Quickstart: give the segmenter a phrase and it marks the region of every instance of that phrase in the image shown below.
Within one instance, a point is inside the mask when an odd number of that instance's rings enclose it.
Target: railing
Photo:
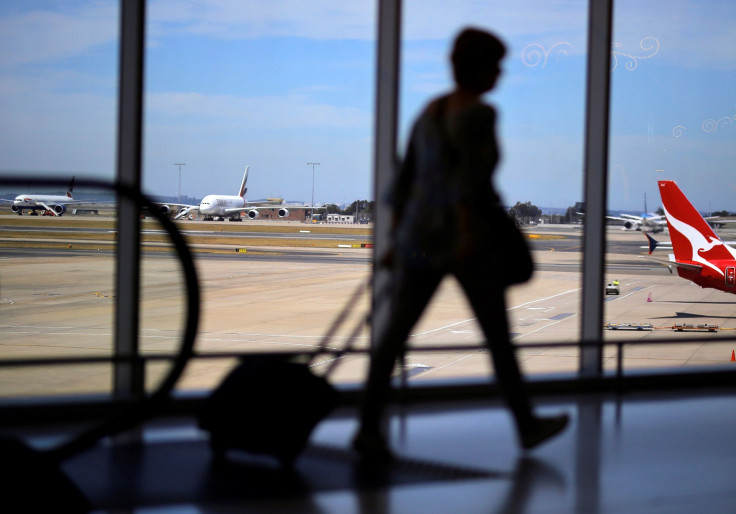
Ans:
[[[618,394],[633,390],[673,389],[736,385],[736,361],[731,369],[728,363],[723,366],[678,368],[665,368],[638,370],[626,373],[623,363],[627,347],[691,344],[716,344],[735,340],[731,338],[718,338],[704,339],[695,337],[674,340],[549,343],[538,343],[516,346],[516,350],[546,349],[567,347],[581,349],[587,346],[616,347],[616,366],[614,370],[605,370],[601,376],[593,378],[570,374],[526,377],[528,388],[535,396],[549,394],[561,395],[603,391]],[[96,416],[100,408],[110,410],[130,402],[117,400],[105,395],[50,400],[36,399],[25,403],[16,399],[0,401],[0,416],[11,424],[22,424],[25,418],[43,423],[45,408],[50,418],[75,418],[74,412],[84,413],[79,417]],[[486,379],[446,379],[438,381],[430,380],[412,383],[408,380],[399,380],[395,393],[401,400],[452,400],[493,396],[496,387]],[[0,359],[0,367],[64,366],[69,365],[109,363],[113,365],[135,361],[144,365],[155,362],[176,361],[178,354],[141,355],[135,359],[116,357],[84,357],[20,359]],[[236,360],[255,355],[270,355],[299,359],[308,359],[313,352],[220,352],[198,353],[192,352],[189,361],[232,359]],[[180,392],[173,395],[171,411],[192,415],[202,400],[209,391]],[[408,348],[408,353],[428,353],[466,351],[487,351],[487,346],[480,344]],[[344,404],[354,404],[359,400],[361,383],[337,384],[343,394]],[[368,349],[357,349],[346,352],[336,349],[326,349],[320,353],[338,359],[353,355],[369,355]],[[94,403],[97,407],[92,414],[85,407],[86,402]],[[314,367],[318,374],[320,365],[316,363]],[[62,414],[59,409],[70,409]]]

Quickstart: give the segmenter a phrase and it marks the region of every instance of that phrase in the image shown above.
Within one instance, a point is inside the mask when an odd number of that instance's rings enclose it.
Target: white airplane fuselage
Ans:
[[[203,198],[199,206],[199,212],[205,216],[228,216],[232,214],[234,209],[244,209],[246,206],[246,202],[245,198],[238,196],[212,195],[208,195]]]
[[[65,206],[72,200],[69,196],[57,195],[27,194],[29,195],[17,195],[13,201],[11,208],[15,213],[22,213],[22,210],[47,210],[47,207],[55,210],[57,214],[61,214],[66,210]]]

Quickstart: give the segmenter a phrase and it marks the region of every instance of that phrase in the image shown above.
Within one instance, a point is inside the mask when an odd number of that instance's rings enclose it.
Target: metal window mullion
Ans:
[[[378,20],[375,121],[374,132],[374,177],[375,219],[373,265],[373,289],[371,326],[372,330],[372,343],[375,344],[376,335],[381,333],[383,328],[388,321],[390,313],[385,294],[389,280],[388,274],[380,269],[378,258],[390,245],[390,229],[392,214],[391,207],[385,203],[384,196],[393,179],[397,165],[399,60],[401,37],[401,16],[402,2],[398,0],[378,0]]]
[[[612,25],[612,0],[590,0],[589,5],[585,145],[584,186],[585,213],[582,304],[581,309],[581,340],[586,342],[602,340],[604,271],[605,261],[605,219],[607,199],[607,182],[610,82],[610,56]],[[602,345],[582,346],[579,371],[582,376],[599,376],[602,371]]]
[[[119,84],[117,144],[117,181],[135,190],[140,190],[141,178],[143,79],[145,0],[121,0]],[[115,355],[119,357],[136,357],[138,353],[140,265],[140,229],[139,208],[132,198],[119,197],[117,263],[116,276]],[[125,362],[114,366],[113,391],[116,398],[125,399],[139,397],[144,391],[143,371],[137,363]]]

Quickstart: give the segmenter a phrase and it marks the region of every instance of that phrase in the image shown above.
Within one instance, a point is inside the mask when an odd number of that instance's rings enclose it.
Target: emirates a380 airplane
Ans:
[[[205,196],[198,205],[168,204],[181,208],[174,219],[185,218],[192,211],[198,211],[205,221],[229,219],[231,221],[241,221],[240,213],[245,213],[251,220],[259,216],[258,208],[264,209],[268,208],[272,209],[277,208],[279,217],[286,217],[290,213],[286,207],[279,207],[280,199],[265,203],[248,202],[245,197],[247,190],[246,185],[249,167],[246,165],[244,174],[239,191],[237,195],[222,195],[214,194]]]

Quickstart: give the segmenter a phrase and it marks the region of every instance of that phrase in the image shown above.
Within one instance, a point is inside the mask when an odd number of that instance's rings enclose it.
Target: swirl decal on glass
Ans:
[[[703,132],[710,134],[714,134],[718,132],[719,128],[723,128],[736,122],[736,114],[732,115],[723,116],[717,119],[711,118],[704,120],[701,125]],[[687,129],[685,125],[680,124],[675,126],[672,130],[672,133],[675,138],[681,137]]]
[[[538,67],[541,63],[541,69],[546,66],[549,56],[553,54],[564,55],[568,55],[568,49],[572,49],[575,47],[570,43],[565,41],[561,41],[555,43],[546,50],[541,44],[535,43],[529,44],[524,47],[521,52],[521,58],[523,63],[528,67]]]
[[[641,49],[647,54],[641,55],[634,55],[615,50],[623,46],[619,43],[612,43],[613,48],[611,52],[612,60],[612,71],[616,69],[618,65],[618,58],[621,57],[627,59],[625,66],[626,70],[633,71],[637,69],[640,60],[648,59],[653,57],[659,52],[660,46],[659,40],[652,36],[648,36],[641,40],[640,45]]]
[[[707,133],[716,133],[719,127],[721,128],[731,124],[736,120],[736,115],[733,116],[726,116],[722,117],[717,120],[713,119],[708,119],[702,122],[702,127],[703,131]]]

